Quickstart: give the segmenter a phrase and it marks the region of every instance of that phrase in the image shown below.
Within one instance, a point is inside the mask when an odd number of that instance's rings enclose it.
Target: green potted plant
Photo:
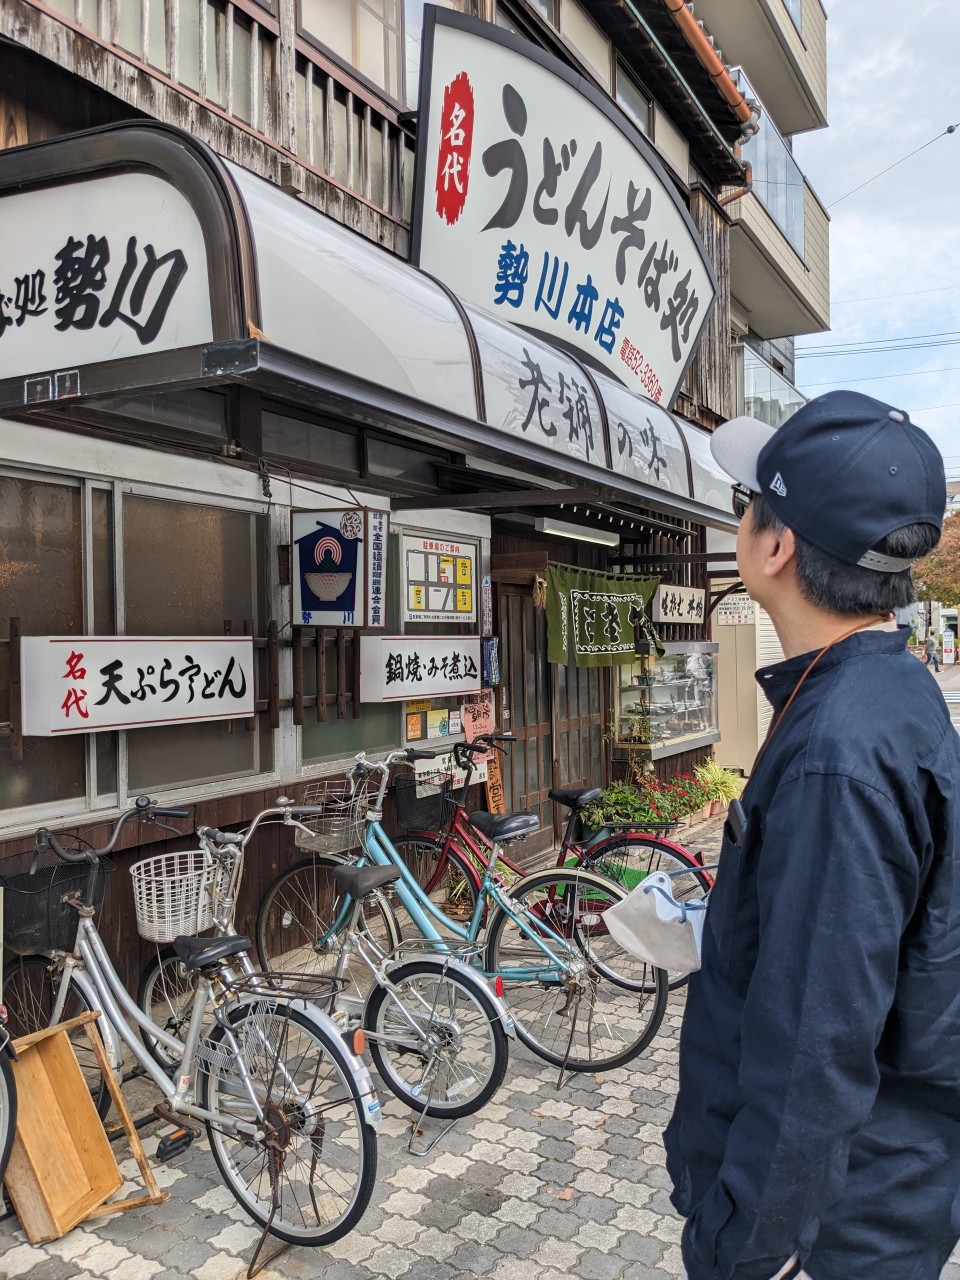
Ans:
[[[694,766],[694,773],[699,782],[704,786],[711,803],[711,814],[716,815],[723,811],[729,804],[732,799],[740,795],[745,784],[745,780],[737,774],[721,766],[714,759],[708,759]]]

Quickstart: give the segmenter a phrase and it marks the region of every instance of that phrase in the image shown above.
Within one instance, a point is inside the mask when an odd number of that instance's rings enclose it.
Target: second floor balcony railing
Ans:
[[[753,190],[800,256],[804,256],[804,182],[803,175],[782,137],[765,111],[761,110],[759,132],[741,146],[741,158],[751,164],[753,175]],[[757,95],[741,69],[733,71],[733,78],[746,98],[757,99]]]
[[[778,428],[806,402],[806,398],[786,379],[749,347],[742,347],[741,352],[742,400],[742,412]]]

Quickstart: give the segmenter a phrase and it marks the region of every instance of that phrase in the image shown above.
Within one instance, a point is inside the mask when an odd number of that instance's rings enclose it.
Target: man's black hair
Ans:
[[[797,581],[804,598],[813,605],[844,616],[856,617],[872,613],[889,613],[911,604],[917,600],[911,570],[885,573],[843,563],[795,534]],[[940,532],[931,524],[911,524],[893,532],[873,549],[885,555],[915,559],[927,554],[939,542]],[[759,533],[769,529],[780,534],[786,527],[763,496],[757,493],[751,503],[753,529]]]

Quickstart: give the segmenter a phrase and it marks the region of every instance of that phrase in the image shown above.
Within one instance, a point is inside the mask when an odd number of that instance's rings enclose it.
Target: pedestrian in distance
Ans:
[[[931,632],[928,636],[925,645],[925,665],[929,666],[932,659],[936,674],[940,671],[938,656],[938,642],[936,636]]]
[[[732,805],[706,918],[701,969],[690,981],[680,1044],[680,1092],[665,1138],[674,1207],[686,1218],[680,1247],[688,1280],[938,1280],[960,1234],[960,746],[938,688],[925,678],[907,650],[909,630],[877,627],[915,599],[909,566],[938,542],[946,498],[942,458],[930,439],[903,412],[857,393],[837,390],[807,403],[777,431],[746,417],[723,424],[712,436],[713,456],[734,480],[734,510],[741,516],[736,559],[745,588],[772,618],[785,659],[756,673],[774,714],[739,807]]]

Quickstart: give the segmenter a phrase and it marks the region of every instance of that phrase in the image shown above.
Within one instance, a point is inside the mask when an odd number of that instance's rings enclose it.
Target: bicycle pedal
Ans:
[[[156,1159],[161,1162],[166,1162],[188,1149],[197,1135],[196,1130],[180,1128],[161,1138],[156,1151]]]

